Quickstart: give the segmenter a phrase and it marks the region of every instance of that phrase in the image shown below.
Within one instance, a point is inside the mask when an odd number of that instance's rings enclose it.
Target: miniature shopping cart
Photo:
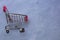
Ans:
[[[24,26],[23,28],[22,25],[28,22],[28,16],[26,15],[21,14],[9,13],[9,12],[6,6],[3,6],[3,12],[4,12],[6,16],[7,24],[5,27],[6,33],[9,33],[9,30],[15,29],[19,29],[20,32],[25,32]]]

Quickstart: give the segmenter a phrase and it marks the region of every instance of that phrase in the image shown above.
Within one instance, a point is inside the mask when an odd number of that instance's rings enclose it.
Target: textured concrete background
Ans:
[[[60,40],[60,0],[0,0],[0,40]],[[11,30],[9,34],[6,34],[5,30],[4,29],[5,25],[7,24],[6,21],[4,13],[2,10],[2,8],[5,4],[8,8],[10,12],[14,13],[18,13],[25,14],[29,16],[29,24],[25,26],[24,26],[26,30],[25,33],[19,33],[19,31],[17,30],[12,30],[14,31]]]

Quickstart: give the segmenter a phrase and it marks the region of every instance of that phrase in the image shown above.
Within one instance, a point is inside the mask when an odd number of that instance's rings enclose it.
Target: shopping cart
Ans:
[[[3,6],[3,12],[5,13],[7,21],[7,25],[5,27],[6,33],[9,33],[9,29],[10,30],[14,29],[12,30],[17,29],[19,29],[20,32],[25,32],[25,28],[21,26],[24,24],[28,22],[28,16],[26,15],[13,13],[9,13],[9,12],[6,6]]]

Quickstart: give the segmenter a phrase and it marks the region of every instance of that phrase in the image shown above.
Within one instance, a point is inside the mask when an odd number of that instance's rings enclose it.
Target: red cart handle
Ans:
[[[28,22],[28,17],[27,14],[24,18],[25,22]]]
[[[6,12],[7,11],[7,7],[5,6],[3,6],[3,11]]]

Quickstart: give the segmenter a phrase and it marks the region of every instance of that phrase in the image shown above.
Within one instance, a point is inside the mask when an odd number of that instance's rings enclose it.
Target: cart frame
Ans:
[[[22,24],[28,22],[28,16],[27,15],[23,15],[23,14],[9,13],[9,12],[6,6],[3,6],[3,11],[5,14],[6,15],[7,25],[5,26],[6,33],[9,33],[9,30],[11,30],[11,29],[19,29],[20,32],[24,32],[26,30],[23,27],[18,27],[18,25],[16,25],[16,24],[19,24],[19,26],[24,24]],[[12,28],[11,26],[13,25],[15,27]],[[21,19],[21,22],[20,19]],[[20,22],[20,24],[19,23]],[[18,18],[18,19],[17,18]],[[18,20],[19,19],[19,20]],[[16,22],[16,23],[15,23]],[[14,25],[15,24],[15,25]]]

